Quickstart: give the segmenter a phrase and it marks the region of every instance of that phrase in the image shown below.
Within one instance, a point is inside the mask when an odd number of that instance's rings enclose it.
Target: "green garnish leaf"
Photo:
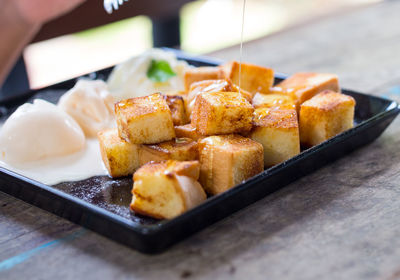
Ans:
[[[155,82],[165,82],[167,81],[174,76],[176,76],[176,74],[172,69],[168,62],[164,60],[152,60],[149,68],[147,72],[147,77],[151,80]]]

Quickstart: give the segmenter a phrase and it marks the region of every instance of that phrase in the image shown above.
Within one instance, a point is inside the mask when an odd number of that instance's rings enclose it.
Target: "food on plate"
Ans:
[[[74,118],[76,122],[80,125],[86,136],[91,137],[95,137],[99,131],[113,126],[115,122],[114,111],[114,99],[110,94],[104,81],[100,80],[86,80],[82,79],[77,82],[75,86],[62,96],[57,105]]]
[[[235,92],[239,92],[245,99],[251,103],[253,96],[253,94],[247,91],[242,88],[238,88],[240,87],[234,84],[233,85],[233,90],[231,91]]]
[[[301,143],[307,146],[311,146],[316,145],[332,137],[353,127],[354,118],[355,102],[353,97],[329,90],[326,90],[316,95],[301,105],[300,114],[300,131]]]
[[[322,73],[301,72],[293,75],[284,80],[271,90],[273,92],[283,93],[291,96],[294,100],[299,111],[300,105],[304,102],[311,98],[315,95],[325,90],[330,90],[340,92],[340,89],[337,75],[332,74]]]
[[[253,98],[252,100],[252,104],[254,108],[274,108],[285,109],[289,109],[293,108],[296,109],[295,103],[292,98],[292,97],[287,95],[281,94],[268,94],[256,93]]]
[[[274,82],[274,73],[273,69],[255,65],[248,63],[240,63],[236,61],[231,62],[221,66],[224,73],[224,77],[231,80],[234,84],[239,86],[245,90],[253,94],[253,95],[258,92],[263,93],[268,93]],[[239,75],[240,77],[240,83],[239,80]]]
[[[55,105],[43,100],[37,99],[32,104],[26,103],[19,107],[7,120],[2,127],[0,135],[0,158],[6,162],[18,164],[46,159],[68,155],[81,151],[85,146],[85,137],[81,128],[72,117]]]
[[[103,162],[108,171],[110,176],[114,178],[126,176],[131,175],[140,167],[139,156],[140,145],[131,143],[128,142],[119,137],[118,130],[115,128],[110,128],[102,131],[98,133],[98,138],[100,146],[100,150]]]
[[[152,49],[142,54],[116,66],[110,75],[107,82],[110,92],[116,101],[141,96],[145,96],[157,92],[163,92],[185,90],[184,83],[184,74],[186,69],[191,68],[185,61],[177,60],[174,53],[157,49]]]
[[[115,110],[119,135],[120,137],[129,142],[137,144],[153,144],[174,139],[175,137],[175,133],[171,111],[164,97],[160,93],[156,93],[149,96],[139,97],[123,100],[115,104]]]
[[[203,93],[197,96],[195,105],[192,112],[192,124],[200,134],[205,135],[227,134],[234,133],[244,133],[250,131],[252,127],[252,117],[254,110],[250,103],[237,92],[206,92],[208,93]]]
[[[192,139],[196,141],[200,139],[207,137],[205,136],[200,134],[193,125],[194,124],[190,123],[188,124],[179,126],[175,126],[175,129],[176,137],[183,138],[188,138]]]
[[[221,66],[192,68],[185,71],[185,91],[169,92],[165,95],[158,93],[145,97],[138,97],[120,101],[115,107],[119,136],[133,145],[139,143],[139,168],[134,175],[133,199],[131,207],[135,212],[158,218],[169,218],[188,210],[183,206],[181,196],[177,195],[181,182],[168,183],[165,172],[168,168],[165,159],[173,165],[199,159],[200,175],[191,180],[211,195],[219,194],[231,188],[270,167],[283,162],[300,153],[300,145],[302,137],[299,122],[308,117],[304,110],[298,111],[303,102],[302,108],[325,93],[317,94],[325,88],[338,88],[337,76],[330,74],[308,73],[296,74],[273,88],[274,76],[272,69],[249,64],[242,64],[242,76],[239,89],[239,63],[234,61]],[[304,136],[314,132],[309,126],[304,126]],[[326,120],[329,124],[337,127],[336,123],[340,118]],[[349,119],[353,122],[353,116],[345,114]],[[141,182],[143,176],[146,182]]]
[[[185,70],[184,77],[185,91],[188,92],[192,84],[196,82],[208,80],[214,80],[223,79],[224,77],[224,73],[222,68],[218,67],[214,67],[202,66],[204,67],[188,68]]]
[[[157,218],[172,218],[196,206],[206,199],[206,192],[212,195],[220,194],[270,167],[283,162],[300,153],[300,144],[306,147],[318,144],[353,126],[355,101],[352,97],[341,94],[337,76],[332,74],[310,73],[297,73],[275,86],[273,69],[235,61],[214,67],[193,67],[177,60],[174,54],[159,50],[152,50],[114,68],[107,84],[99,80],[81,80],[70,90],[61,97],[58,106],[36,99],[33,104],[24,104],[5,122],[0,132],[0,165],[39,181],[50,184],[108,174],[114,178],[134,175],[131,209],[137,213]],[[31,162],[30,166],[16,167]]]
[[[234,91],[233,89],[233,85],[229,80],[223,79],[219,79],[221,80],[205,80],[192,83],[188,91],[187,96],[187,111],[189,115],[191,115],[197,96],[200,94],[208,92],[230,92]]]
[[[133,177],[134,182],[132,192],[133,198],[130,207],[134,212],[159,219],[170,219],[177,216],[194,207],[206,200],[206,195],[202,187],[198,182],[200,166],[198,161],[178,161],[170,160],[157,163],[153,162],[146,164],[136,171]]]
[[[232,82],[234,85],[239,86],[248,93],[248,91],[251,95],[250,98],[257,92],[268,93],[274,82],[274,73],[273,69],[268,68],[247,63],[242,63],[240,68],[240,63],[237,61],[233,61],[217,67],[201,67],[186,69],[185,74],[185,90],[188,92],[193,83],[208,80],[213,80],[226,79]],[[239,74],[241,75],[240,82],[239,81]]]
[[[254,126],[250,134],[250,138],[262,144],[264,152],[264,166],[267,168],[285,161],[300,153],[300,145],[299,130],[297,114],[295,109],[278,109],[265,107],[267,108],[259,108],[255,110],[253,122]]]
[[[213,195],[221,193],[229,189],[247,179],[263,171],[264,169],[263,150],[263,146],[259,143],[248,138],[243,137],[239,135],[234,135],[230,135],[210,136],[199,141],[199,158],[201,166],[200,169],[200,183],[207,192]]]
[[[139,157],[140,165],[143,165],[151,161],[158,162],[166,160],[170,160],[189,161],[198,159],[198,146],[197,142],[189,138],[175,138],[175,139],[157,144],[146,145],[142,145],[139,153]]]
[[[171,111],[172,115],[173,124],[177,126],[179,125],[183,125],[188,123],[188,119],[185,107],[185,103],[183,97],[178,95],[165,95],[164,97],[166,100],[169,107]]]
[[[216,92],[239,92],[247,101],[251,102],[252,94],[244,90],[233,84],[230,80],[224,79],[218,80],[207,80],[196,82],[191,85],[186,97],[187,103],[187,111],[190,118],[197,96],[203,93]]]

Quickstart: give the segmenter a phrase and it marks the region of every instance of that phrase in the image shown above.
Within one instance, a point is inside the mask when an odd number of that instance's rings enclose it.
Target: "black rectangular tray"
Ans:
[[[349,153],[354,150],[371,142],[378,137],[399,113],[400,107],[396,102],[382,98],[343,89],[343,93],[353,96],[357,103],[355,113],[355,127],[331,139],[304,151],[285,162],[270,168],[222,194],[208,198],[206,202],[191,210],[173,219],[158,221],[131,213],[128,208],[131,197],[130,192],[132,185],[132,178],[114,180],[104,176],[91,178],[83,181],[63,183],[54,186],[50,186],[42,184],[3,168],[0,168],[0,191],[6,193],[99,233],[112,239],[145,253],[157,253],[163,251],[173,244],[243,208],[305,175]],[[79,77],[38,90],[28,92],[0,102],[0,118],[4,119],[11,114],[16,107],[22,103],[39,97],[54,103],[67,90],[74,86]],[[195,57],[176,51],[178,58],[183,59],[194,66],[212,66],[217,65],[221,62],[203,57]],[[83,76],[89,78],[107,78],[113,68],[108,68]],[[282,80],[287,76],[277,73],[276,83]]]

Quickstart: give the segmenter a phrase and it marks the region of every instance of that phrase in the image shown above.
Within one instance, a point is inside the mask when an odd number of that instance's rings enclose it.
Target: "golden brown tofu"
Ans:
[[[240,87],[234,84],[232,84],[233,86],[233,90],[231,91],[235,92],[239,92],[245,99],[251,103],[253,96],[253,94],[247,91],[242,88],[238,88]]]
[[[224,73],[222,69],[218,67],[211,67],[205,66],[207,67],[201,67],[189,68],[185,71],[184,78],[185,89],[187,93],[189,90],[191,85],[195,82],[207,80],[215,80],[224,78]]]
[[[179,126],[175,126],[175,129],[176,137],[181,138],[189,138],[194,140],[197,141],[200,139],[205,138],[206,136],[199,134],[194,126],[190,123],[185,125]]]
[[[194,96],[198,93],[209,92],[223,92],[234,91],[233,89],[233,85],[231,81],[226,79],[217,79],[213,80],[204,80],[196,82],[191,85],[189,90],[188,95],[194,95]],[[189,97],[191,101],[194,97]]]
[[[221,79],[219,80],[207,80],[196,82],[191,85],[187,95],[187,107],[188,115],[190,116],[196,100],[196,98],[199,94],[207,92],[228,92],[235,91],[233,85],[229,80]]]
[[[241,88],[249,92],[253,95],[258,92],[263,93],[269,93],[269,89],[273,86],[274,80],[274,73],[273,69],[259,66],[253,64],[245,63],[241,64],[241,79],[239,84],[239,74],[240,62],[234,61],[221,66],[222,70],[223,69],[225,77],[231,80],[236,85],[240,85]]]
[[[282,94],[268,94],[256,93],[253,98],[252,103],[252,104],[254,108],[269,108],[290,109],[297,109],[293,100],[290,96]]]
[[[278,84],[272,91],[281,91],[282,93],[290,95],[292,97],[296,104],[297,109],[299,110],[302,103],[311,98],[315,95],[325,90],[331,90],[336,92],[340,92],[340,89],[337,75],[321,73],[301,72],[302,73],[297,73],[289,77],[285,80]]]
[[[187,111],[190,119],[191,117],[191,113],[193,109],[197,96],[202,93],[209,92],[239,92],[247,101],[251,102],[252,98],[252,94],[244,90],[239,88],[238,86],[233,84],[229,79],[221,79],[217,80],[206,80],[193,83],[190,88],[186,98],[187,104]]]
[[[183,125],[188,123],[188,118],[186,112],[184,101],[183,97],[182,96],[174,95],[176,96],[171,95],[167,95],[165,96],[164,96],[171,111],[173,123],[175,125]]]
[[[102,131],[98,133],[98,138],[100,146],[100,150],[103,162],[108,171],[110,176],[114,178],[132,175],[139,166],[139,152],[140,146],[136,144],[129,143],[119,137],[117,129],[109,129]]]
[[[198,181],[200,165],[198,161],[187,161],[181,162],[169,160],[157,163],[151,162],[141,167],[133,176],[134,183],[132,191],[133,197],[130,206],[131,210],[137,213],[159,219],[170,219],[179,215],[203,202],[206,198],[206,194]]]
[[[192,124],[201,135],[211,135],[237,133],[245,133],[251,130],[252,126],[252,117],[254,109],[249,102],[236,92],[211,92],[209,93],[203,93],[198,96],[192,113]]]
[[[140,165],[143,165],[151,161],[158,162],[171,159],[172,160],[187,161],[194,160],[198,160],[198,147],[197,142],[189,138],[175,138],[175,139],[157,144],[146,145],[142,145],[142,146],[139,152],[139,157]]]
[[[354,119],[355,101],[353,97],[328,90],[315,96],[302,104],[300,111],[300,131],[301,143],[306,146],[314,146],[340,133],[353,127]]]
[[[210,136],[199,141],[199,156],[201,165],[200,174],[200,182],[205,190],[209,193],[214,195],[221,193],[263,171],[264,164],[263,155],[263,148],[261,144],[248,138],[237,135],[223,135],[219,136]]]
[[[121,101],[115,104],[115,111],[119,136],[130,143],[139,144],[152,144],[170,140],[175,138],[175,133],[171,111],[168,106],[167,102],[161,94],[157,93],[147,96],[133,98]]]
[[[297,113],[295,109],[259,108],[255,110],[253,123],[254,127],[250,135],[250,138],[262,144],[264,152],[264,166],[269,167],[283,162],[300,153],[300,143]]]

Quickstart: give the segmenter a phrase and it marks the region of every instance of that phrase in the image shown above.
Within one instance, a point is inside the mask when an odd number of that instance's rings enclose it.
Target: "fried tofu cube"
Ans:
[[[157,163],[151,162],[141,167],[133,176],[134,183],[132,191],[133,197],[130,206],[131,210],[137,213],[159,219],[171,219],[198,205],[206,200],[206,195],[202,187],[198,181],[200,166],[198,161],[186,161],[182,162],[170,160]]]
[[[186,112],[184,99],[182,96],[174,95],[176,96],[171,95],[168,95],[164,96],[171,111],[173,123],[175,125],[183,125],[188,123],[188,118]]]
[[[201,165],[200,174],[200,182],[205,190],[209,193],[213,195],[221,193],[263,171],[264,164],[263,155],[263,148],[261,144],[248,138],[237,135],[223,135],[219,136],[210,136],[199,141],[199,157]]]
[[[353,127],[354,119],[355,101],[353,97],[328,90],[318,94],[301,105],[300,114],[300,131],[301,143],[306,146],[314,146],[332,137]]]
[[[262,144],[264,152],[264,166],[269,167],[283,162],[300,153],[300,140],[297,113],[295,109],[259,108],[255,110],[253,123],[254,127],[250,134],[250,138]]]
[[[179,126],[175,126],[175,129],[176,137],[181,138],[189,138],[194,140],[197,141],[206,137],[207,136],[201,135],[201,134],[197,132],[196,128],[190,123],[185,125]]]
[[[187,95],[187,111],[189,115],[189,118],[191,118],[191,113],[193,109],[197,96],[202,93],[209,92],[239,92],[247,101],[251,102],[252,98],[252,94],[244,90],[239,88],[238,86],[233,84],[230,80],[226,79],[221,79],[219,80],[207,80],[196,82],[192,84]]]
[[[290,109],[296,109],[295,103],[291,97],[287,95],[281,94],[268,94],[256,93],[253,98],[252,100],[252,104],[254,108],[271,108]]]
[[[151,161],[158,162],[166,160],[176,160],[183,161],[198,160],[198,147],[197,142],[189,138],[175,138],[175,139],[157,144],[146,145],[142,145],[142,146],[139,152],[139,157],[140,165],[143,165]]]
[[[193,97],[197,95],[197,93],[210,92],[227,92],[234,91],[233,89],[233,85],[231,81],[226,79],[215,79],[213,80],[204,80],[196,82],[191,85],[189,90],[188,95],[192,95],[192,97],[188,97],[190,101],[191,99],[192,101]]]
[[[208,80],[200,81],[196,82],[191,85],[187,95],[187,109],[189,116],[190,116],[196,100],[197,96],[202,93],[209,92],[228,92],[235,91],[233,85],[229,80],[221,79],[219,80]]]
[[[118,133],[117,128],[100,131],[98,134],[98,138],[100,146],[100,150],[103,162],[108,171],[110,176],[114,178],[132,175],[139,166],[139,153],[140,145],[134,144],[127,142],[119,137]]]
[[[258,92],[263,93],[269,93],[269,89],[273,86],[274,82],[274,73],[273,69],[255,65],[247,63],[241,63],[241,71],[240,68],[240,63],[236,61],[233,61],[222,66],[225,76],[225,78],[230,79],[236,85],[240,85],[241,88],[249,92],[253,95]],[[241,75],[239,83],[239,74]]]
[[[185,71],[184,78],[185,89],[187,93],[189,90],[191,85],[195,82],[207,80],[214,80],[221,79],[224,77],[224,73],[222,69],[218,67],[213,67],[203,66],[205,67],[201,67],[189,68]]]
[[[152,144],[170,140],[175,138],[175,133],[171,111],[164,97],[159,92],[148,96],[133,98],[121,101],[115,104],[115,111],[119,136],[126,141],[136,144]]]
[[[198,95],[192,114],[192,124],[201,135],[211,135],[237,133],[245,133],[251,130],[252,126],[252,117],[254,109],[249,102],[236,92],[210,92]]]
[[[251,103],[253,96],[253,94],[247,91],[242,88],[238,88],[240,87],[234,84],[233,85],[233,90],[231,91],[235,92],[239,92],[245,99]]]
[[[307,100],[311,98],[317,94],[325,90],[331,90],[336,92],[340,92],[340,89],[337,75],[331,74],[322,73],[300,72],[302,73],[297,73],[289,77],[280,83],[276,86],[276,90],[281,90],[282,92],[291,96],[295,102],[298,110],[300,109],[300,105]]]

